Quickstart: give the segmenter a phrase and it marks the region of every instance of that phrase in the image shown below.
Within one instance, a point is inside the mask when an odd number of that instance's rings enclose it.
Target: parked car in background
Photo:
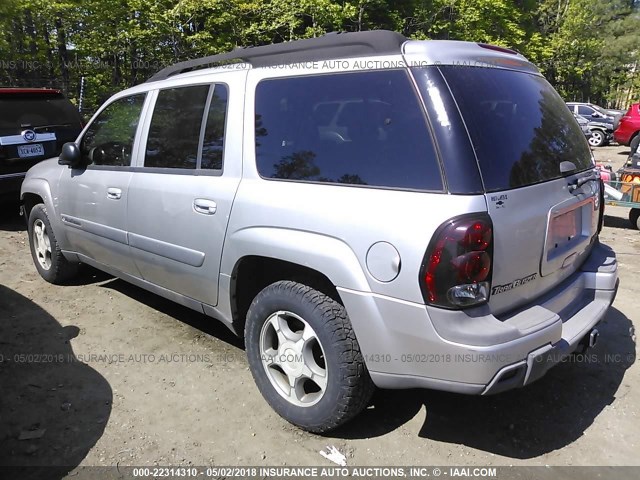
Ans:
[[[612,109],[605,109],[606,112],[614,117],[613,130],[617,129],[621,118],[624,116],[625,112],[624,110]]]
[[[592,135],[591,129],[589,128],[589,124],[590,122],[585,118],[578,114],[574,113],[574,117],[578,123],[583,133],[587,139],[590,139]]]
[[[610,114],[601,107],[590,103],[572,102],[567,102],[568,108],[574,113],[586,118],[590,123],[589,125],[592,135],[589,139],[590,145],[596,147],[605,145],[613,139],[615,116]]]
[[[83,124],[82,119],[76,108],[59,90],[53,89],[23,88],[0,88],[0,199],[18,199],[21,184],[28,169],[42,160],[59,155],[64,143],[74,141],[81,131]]]
[[[615,253],[598,240],[603,220],[602,185],[583,134],[559,95],[533,64],[515,51],[479,43],[409,40],[394,32],[376,31],[342,34],[245,49],[170,66],[145,83],[119,93],[101,107],[75,143],[66,144],[59,158],[42,162],[30,170],[21,190],[34,266],[45,281],[59,284],[75,274],[77,262],[89,264],[216,319],[244,338],[249,367],[258,389],[275,411],[294,424],[317,433],[342,425],[366,407],[374,388],[429,388],[483,396],[531,384],[572,352],[596,345],[598,325],[614,298],[618,285]],[[242,68],[200,68],[231,60],[243,61]],[[300,70],[299,63],[317,62],[317,67]],[[479,62],[496,68],[464,67]]]
[[[630,157],[637,151],[640,143],[640,102],[632,105],[621,119],[618,128],[615,130],[614,135],[615,141],[624,145],[630,146]]]

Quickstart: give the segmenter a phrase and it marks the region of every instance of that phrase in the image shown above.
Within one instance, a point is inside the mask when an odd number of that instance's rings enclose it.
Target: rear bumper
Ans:
[[[373,381],[380,388],[428,388],[471,394],[490,394],[527,385],[541,377],[554,365],[576,350],[582,340],[605,315],[615,297],[618,286],[617,265],[614,252],[606,246],[597,244],[582,268],[564,282],[532,303],[505,318],[496,318],[484,307],[463,311],[446,311],[395,299],[343,289],[338,289],[347,309]]]
[[[626,124],[626,122],[621,122],[617,129],[615,130],[613,135],[616,142],[620,144],[628,146],[635,131],[631,126]]]

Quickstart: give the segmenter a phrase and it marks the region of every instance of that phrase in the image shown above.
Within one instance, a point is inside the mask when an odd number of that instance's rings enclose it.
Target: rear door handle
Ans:
[[[118,188],[117,188],[109,187],[111,188],[107,188],[107,198],[114,200],[118,200],[121,199],[122,195],[122,190]]]
[[[214,201],[207,199],[200,199],[194,199],[193,207],[195,212],[207,215],[212,215],[216,213],[217,209],[217,205]]]

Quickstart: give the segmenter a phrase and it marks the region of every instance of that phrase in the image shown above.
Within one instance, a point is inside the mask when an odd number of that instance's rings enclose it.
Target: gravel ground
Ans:
[[[40,279],[32,263],[22,220],[5,207],[0,223],[0,465],[68,465],[67,471],[78,465],[332,465],[317,452],[330,444],[346,454],[348,465],[640,465],[640,417],[640,380],[633,327],[640,302],[639,274],[640,234],[628,225],[626,208],[608,207],[602,240],[617,250],[621,281],[618,296],[602,325],[600,342],[590,355],[560,365],[533,386],[491,397],[470,397],[431,391],[378,391],[368,409],[350,424],[323,437],[306,433],[286,423],[269,408],[254,386],[241,343],[217,322],[87,267],[73,286],[53,286]],[[595,150],[598,161],[610,161],[615,169],[624,161],[628,148],[606,147]]]

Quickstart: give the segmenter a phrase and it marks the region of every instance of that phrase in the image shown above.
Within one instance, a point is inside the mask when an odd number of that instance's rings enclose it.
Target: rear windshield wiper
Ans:
[[[578,179],[574,182],[568,184],[569,191],[572,192],[583,186],[585,184],[591,181],[599,181],[600,177],[599,173],[593,173],[589,175]]]
[[[30,127],[35,131],[51,128],[58,127],[68,127],[73,125],[70,123],[65,123],[63,124],[59,124],[43,125],[39,125],[34,127]]]

